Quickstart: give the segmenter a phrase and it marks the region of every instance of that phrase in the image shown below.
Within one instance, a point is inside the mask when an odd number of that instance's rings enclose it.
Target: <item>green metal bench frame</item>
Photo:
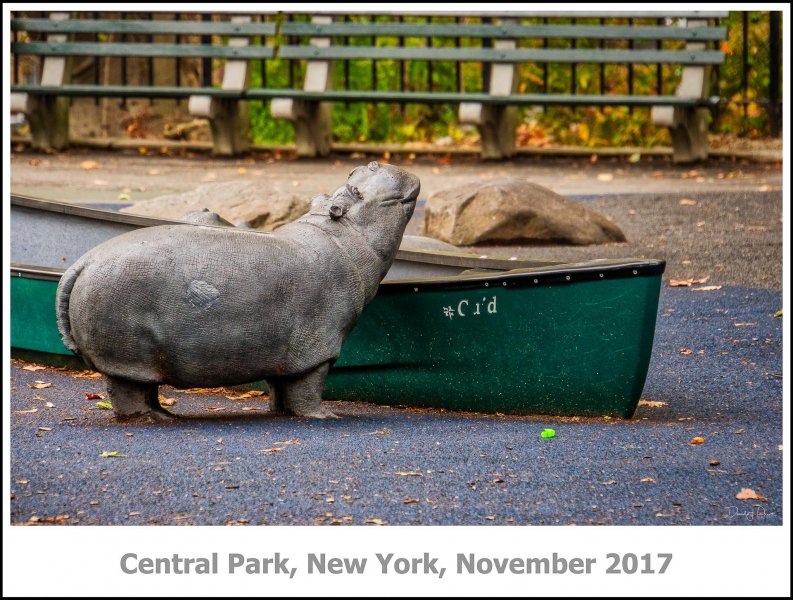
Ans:
[[[247,100],[270,100],[273,117],[294,121],[298,156],[322,156],[330,153],[332,124],[330,102],[459,104],[460,121],[479,126],[483,158],[502,158],[514,155],[518,105],[608,105],[651,106],[654,123],[670,127],[675,161],[684,162],[706,158],[708,113],[720,100],[709,95],[711,66],[724,63],[723,53],[706,45],[726,39],[726,28],[709,26],[707,20],[726,16],[726,12],[689,11],[677,13],[575,13],[575,17],[686,17],[686,26],[542,24],[519,24],[521,16],[570,17],[572,13],[514,13],[499,17],[499,23],[430,23],[334,22],[332,15],[315,15],[311,22],[251,23],[249,17],[232,17],[231,22],[112,20],[68,20],[68,13],[53,13],[50,19],[12,19],[11,30],[47,33],[47,42],[12,43],[12,53],[44,56],[41,82],[37,85],[12,85],[12,109],[28,113],[35,149],[63,148],[68,142],[68,105],[70,97],[188,98],[190,114],[211,119],[215,154],[234,155],[248,148]],[[675,95],[541,94],[517,94],[515,64],[526,63],[659,63],[683,65],[683,75]],[[481,92],[455,92],[331,89],[331,61],[352,59],[481,62],[490,64],[489,89]],[[221,88],[207,87],[71,85],[69,59],[74,56],[210,57],[227,59]],[[252,59],[265,60],[275,57],[307,61],[303,89],[250,88],[248,63]],[[685,40],[685,50],[537,48],[518,48],[519,39],[550,39]],[[231,36],[227,45],[97,42],[71,42],[68,35],[87,32]],[[492,47],[376,46],[375,37],[476,38],[492,40]],[[276,33],[303,41],[277,47],[248,45],[250,36],[272,36]],[[348,46],[331,43],[348,37],[372,37],[372,45]]]
[[[272,59],[275,53],[273,46],[252,46],[247,44],[251,36],[273,36],[276,32],[276,23],[252,23],[249,16],[232,16],[228,22],[159,21],[110,19],[70,20],[68,13],[53,13],[49,19],[12,19],[11,30],[44,33],[48,35],[47,42],[12,43],[12,52],[22,55],[38,55],[44,57],[41,82],[35,85],[13,85],[11,98],[12,110],[25,113],[30,121],[33,148],[42,150],[61,149],[68,145],[69,113],[69,97],[118,97],[188,99],[188,110],[192,115],[209,119],[213,137],[213,152],[219,155],[233,155],[245,151],[249,145],[247,103],[244,98],[244,90],[249,87],[249,59]],[[70,59],[75,56],[199,57],[226,59],[221,88],[209,87],[70,85]],[[227,44],[189,44],[68,41],[68,36],[78,33],[107,33],[161,35],[201,35],[230,36]]]
[[[280,34],[307,39],[309,43],[280,45],[280,58],[307,60],[307,72],[303,91],[289,91],[273,100],[271,106],[274,118],[289,118],[295,122],[298,154],[302,156],[324,155],[329,151],[331,125],[328,102],[458,103],[460,122],[477,124],[480,132],[482,158],[502,158],[514,155],[518,105],[608,105],[651,106],[654,122],[670,127],[676,162],[687,162],[707,157],[707,125],[710,111],[720,99],[709,95],[710,67],[725,62],[721,50],[706,49],[706,44],[726,39],[726,28],[708,26],[708,19],[725,17],[727,13],[691,11],[681,15],[687,19],[686,26],[542,24],[518,24],[518,16],[572,16],[572,13],[511,14],[499,18],[499,23],[464,24],[458,23],[422,23],[332,22],[330,16],[315,16],[311,22],[283,22],[280,27]],[[587,94],[516,94],[515,64],[526,63],[659,63],[683,65],[684,71],[681,83],[674,95],[654,96]],[[491,63],[490,89],[479,93],[456,92],[365,90],[330,90],[330,61],[351,59],[382,60],[472,61]],[[528,48],[518,48],[518,40],[549,38],[613,39],[626,40],[681,40],[687,42],[684,50]],[[377,36],[436,38],[490,38],[494,47],[403,47],[374,45]],[[593,13],[586,17],[674,17],[675,13]],[[350,37],[373,37],[373,44],[364,46],[333,45],[333,41]],[[272,97],[272,90],[248,90],[247,97]]]

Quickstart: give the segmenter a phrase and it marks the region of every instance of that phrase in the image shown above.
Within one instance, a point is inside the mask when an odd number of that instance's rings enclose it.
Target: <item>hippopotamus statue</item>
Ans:
[[[117,417],[145,416],[152,419],[173,416],[158,404],[158,386],[165,383],[183,388],[233,385],[267,379],[272,411],[316,418],[333,416],[320,402],[327,371],[340,354],[341,346],[393,262],[405,228],[413,212],[420,187],[419,178],[395,166],[375,162],[352,169],[346,184],[331,196],[321,196],[307,215],[270,233],[196,225],[171,225],[143,228],[113,238],[84,254],[61,278],[56,299],[58,326],[64,344],[105,376],[110,399]]]

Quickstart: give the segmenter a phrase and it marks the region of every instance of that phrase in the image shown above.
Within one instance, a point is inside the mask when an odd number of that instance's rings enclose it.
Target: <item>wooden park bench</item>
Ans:
[[[707,44],[725,39],[727,28],[708,26],[708,20],[726,17],[727,13],[680,12],[608,13],[512,13],[492,23],[333,22],[329,16],[314,17],[313,22],[283,22],[279,33],[298,42],[279,46],[278,55],[283,59],[303,59],[307,64],[303,90],[291,91],[272,101],[272,116],[295,121],[298,155],[324,155],[330,150],[331,123],[327,102],[459,104],[459,120],[478,125],[483,158],[501,158],[514,154],[517,107],[559,105],[613,105],[653,107],[654,122],[670,128],[676,162],[706,158],[708,113],[720,100],[710,95],[710,67],[725,62],[720,49],[707,49]],[[683,69],[681,81],[674,95],[611,95],[602,90],[599,94],[519,93],[516,66],[522,63],[541,63],[659,64],[680,65]],[[424,61],[481,62],[489,75],[482,90],[406,90],[403,77],[400,89],[333,90],[330,63],[335,60],[402,61]],[[572,17],[589,19],[650,18],[668,23],[663,25],[521,24],[520,17]],[[547,47],[547,40],[627,40],[629,47],[620,49]],[[661,49],[662,41],[685,40],[685,49]],[[403,45],[406,37],[427,40],[425,45]],[[479,45],[460,46],[460,39],[479,39]],[[543,47],[526,47],[528,43],[544,40]],[[363,45],[346,43],[355,38],[365,38]],[[249,97],[256,95],[258,90],[250,90]]]
[[[266,60],[274,56],[274,47],[265,45],[265,36],[273,36],[277,30],[274,22],[251,22],[250,16],[234,16],[228,21],[147,20],[139,19],[70,19],[68,13],[52,13],[49,18],[11,19],[11,31],[47,35],[46,41],[13,42],[11,52],[18,56],[35,55],[43,57],[40,81],[34,84],[17,84],[12,86],[11,103],[12,112],[23,112],[29,118],[33,147],[39,149],[59,149],[68,145],[69,99],[75,97],[94,97],[187,99],[190,114],[210,119],[214,152],[223,155],[236,154],[248,148],[248,120],[244,93],[249,84],[249,60],[254,59]],[[71,59],[77,56],[108,57],[194,57],[225,60],[223,81],[220,87],[196,87],[151,85],[99,84],[70,84]],[[120,41],[76,41],[72,38],[78,34],[129,35],[157,36],[147,43]],[[159,36],[201,36],[199,43],[158,42]],[[261,45],[249,44],[253,37],[261,38]],[[228,37],[227,43],[215,43],[219,36]]]
[[[68,98],[78,96],[164,98],[190,98],[189,107],[192,114],[211,119],[216,154],[235,154],[247,148],[246,100],[270,100],[273,117],[291,119],[295,125],[298,156],[325,156],[331,149],[332,122],[329,102],[458,104],[460,121],[479,126],[483,158],[504,158],[514,154],[518,106],[600,106],[613,105],[651,107],[655,123],[670,128],[676,162],[706,158],[708,113],[720,100],[710,94],[710,67],[725,62],[722,51],[706,47],[726,37],[726,28],[711,26],[708,21],[727,16],[726,12],[685,11],[620,13],[514,13],[489,19],[497,22],[342,22],[330,15],[316,16],[311,21],[249,22],[251,17],[237,17],[227,22],[68,19],[68,14],[53,14],[50,19],[12,19],[11,30],[49,35],[46,42],[14,42],[11,51],[17,55],[31,54],[45,57],[40,83],[12,85],[12,109],[28,114],[35,148],[64,147],[68,132]],[[517,64],[560,64],[656,64],[662,64],[682,67],[682,77],[674,95],[611,94],[601,88],[598,94],[554,93],[520,93]],[[69,84],[69,57],[86,56],[210,57],[227,59],[222,87],[190,87]],[[400,78],[399,89],[333,89],[333,61],[370,60],[374,72],[379,63],[396,61],[409,68],[411,62],[481,63],[486,76],[481,90],[409,89],[404,76]],[[300,88],[248,87],[248,61],[276,58],[305,62],[305,77]],[[160,35],[165,34],[230,36],[228,43],[147,43],[70,41],[69,35],[89,32]],[[600,19],[600,24],[546,23],[548,18]],[[599,48],[575,47],[578,40],[598,40]],[[264,37],[277,35],[286,42],[265,46]],[[685,42],[684,48],[663,48],[662,43],[676,40]],[[631,19],[658,19],[659,25],[632,24]],[[622,40],[628,48],[604,48],[609,40]],[[573,40],[567,47],[551,47],[550,40]],[[628,24],[607,25],[603,19],[625,18]],[[523,17],[542,18],[542,23],[522,24]],[[262,40],[258,46],[248,43],[256,35]],[[427,41],[415,46],[416,38]]]

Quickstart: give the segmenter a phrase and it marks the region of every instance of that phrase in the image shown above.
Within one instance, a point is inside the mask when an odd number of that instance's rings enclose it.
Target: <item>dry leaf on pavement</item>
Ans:
[[[756,493],[753,489],[747,488],[741,488],[740,492],[735,495],[736,499],[743,500],[754,500],[767,501],[767,498]]]

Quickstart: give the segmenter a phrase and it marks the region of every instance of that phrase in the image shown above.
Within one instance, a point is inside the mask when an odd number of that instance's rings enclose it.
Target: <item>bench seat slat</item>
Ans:
[[[407,102],[451,104],[462,102],[479,102],[487,104],[522,105],[538,105],[663,106],[711,106],[718,103],[718,97],[704,98],[690,98],[671,96],[589,95],[553,94],[518,94],[499,96],[481,93],[441,92],[405,92],[381,90],[329,90],[321,92],[310,92],[286,88],[250,88],[246,90],[226,90],[218,88],[196,87],[153,87],[147,86],[91,85],[38,86],[28,85],[11,85],[11,92],[25,92],[36,95],[93,97],[98,96],[116,97],[183,98],[199,94],[222,98],[252,99],[291,98],[305,100],[348,102]]]
[[[325,48],[309,46],[282,46],[279,50],[280,57],[294,59],[317,59],[414,60],[509,62],[514,63],[527,62],[550,63],[632,63],[653,64],[657,63],[702,65],[711,64],[723,64],[725,57],[720,50],[620,50],[533,48],[501,49],[484,48],[422,47],[368,46],[332,46]]]
[[[347,37],[364,36],[418,37],[509,38],[530,38],[537,39],[556,38],[646,40],[675,40],[716,41],[726,39],[727,27],[704,27],[692,28],[657,26],[548,25],[480,24],[422,23],[369,23],[337,22],[325,25],[299,22],[286,22],[281,25],[281,34],[301,36],[343,36]]]
[[[167,21],[100,19],[95,20],[81,19],[58,20],[31,18],[29,19],[12,19],[11,24],[11,31],[19,31],[53,33],[101,33],[146,34],[213,35],[249,36],[272,35],[276,34],[276,22],[243,23],[186,21]]]
[[[265,59],[274,57],[274,48],[270,46],[253,46],[235,47],[224,45],[176,44],[141,43],[76,42],[52,43],[48,42],[12,43],[12,53],[23,55],[68,56],[171,57],[216,57],[240,59]]]

